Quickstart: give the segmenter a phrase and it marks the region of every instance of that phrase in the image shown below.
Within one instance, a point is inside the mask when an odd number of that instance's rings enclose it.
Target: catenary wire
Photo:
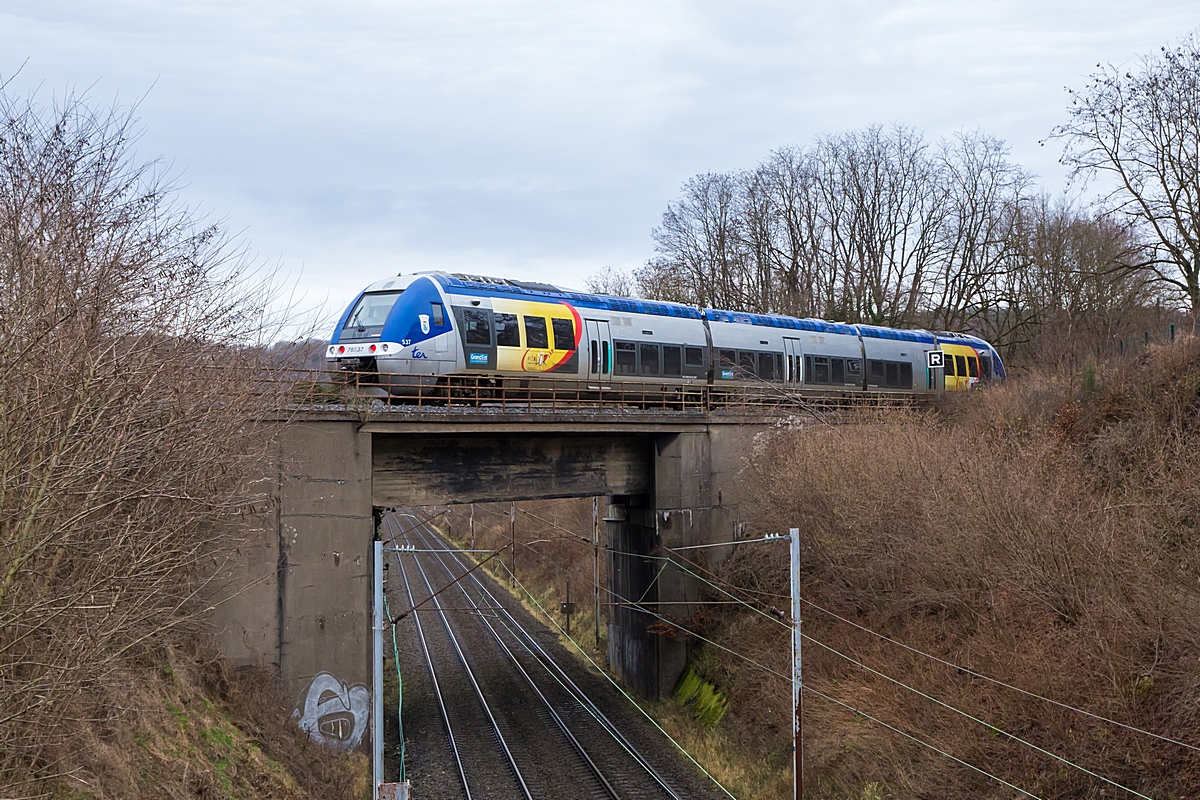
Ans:
[[[866,665],[856,660],[817,640],[806,634],[801,634],[803,638],[817,645],[857,666],[922,697],[983,726],[1016,742],[1024,745],[1092,777],[1145,800],[1153,800],[1146,796],[1115,781],[1086,768],[1035,744],[1027,741],[996,726],[991,724],[949,704],[925,693]],[[676,623],[672,620],[662,615],[648,609],[644,608],[641,600],[636,602],[627,600],[606,587],[601,587],[619,601],[626,603],[633,608],[655,618],[719,649],[745,661],[758,668],[784,679],[789,679],[789,677],[746,656],[694,632]],[[690,570],[681,567],[684,571],[709,585],[755,612],[781,625],[790,629],[791,625],[756,608],[742,599],[737,597],[712,581]],[[628,553],[621,551],[609,550],[609,552],[613,552],[635,557],[647,558],[671,563],[675,563],[673,558],[660,556],[655,556],[650,554]],[[1042,698],[1038,695],[1018,689],[1018,690],[1035,697],[1052,702],[1047,698]],[[953,664],[935,658],[935,660],[950,666],[954,666]],[[1064,707],[1087,714],[1087,712],[1064,705]],[[1154,736],[1156,735],[1134,728],[1131,729]],[[998,681],[993,681],[1001,685],[1008,686]],[[505,570],[510,572],[507,567],[501,562],[502,566],[505,566]],[[663,568],[667,567],[667,563],[663,563]],[[1181,745],[1173,740],[1167,740]],[[675,551],[664,548],[673,553]],[[735,542],[730,544],[736,544],[741,542]],[[1114,723],[1120,726],[1121,723]],[[567,533],[572,533],[568,529]],[[1007,687],[1015,689],[1017,687]],[[1131,727],[1127,726],[1122,725],[1122,727]],[[517,579],[513,576],[514,581]],[[1185,743],[1183,746],[1188,747]],[[1100,719],[1104,718],[1096,717]]]
[[[875,717],[862,711],[857,708],[823,693],[804,683],[803,690],[834,704],[853,712],[911,740],[1012,789],[1035,800],[1041,800],[1038,796],[945,751],[921,739]]]
[[[647,712],[642,708],[640,704],[603,669],[596,663],[572,637],[568,636],[559,624],[549,614],[533,594],[501,562],[513,580],[560,633],[570,641],[576,649],[596,670],[600,674],[629,700],[632,705],[661,733],[723,792],[729,797],[736,800],[735,796],[727,789],[693,756],[677,741]]]

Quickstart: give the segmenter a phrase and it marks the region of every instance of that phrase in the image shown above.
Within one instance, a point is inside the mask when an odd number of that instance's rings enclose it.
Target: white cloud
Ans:
[[[575,284],[602,265],[634,266],[651,254],[650,230],[683,181],[696,172],[750,167],[775,147],[874,122],[901,122],[936,136],[975,126],[1011,141],[1014,157],[1057,189],[1063,181],[1056,148],[1037,144],[1063,116],[1066,84],[1078,86],[1098,61],[1127,61],[1184,34],[1195,24],[1195,5],[1166,2],[852,2],[644,3],[464,2],[232,3],[214,2],[4,3],[0,17],[0,78],[29,61],[12,86],[60,92],[68,84],[87,88],[100,101],[142,98],[145,155],[162,154],[182,172],[186,198],[226,216],[264,255],[304,269],[301,280],[336,304],[381,273],[422,268],[458,268]]]

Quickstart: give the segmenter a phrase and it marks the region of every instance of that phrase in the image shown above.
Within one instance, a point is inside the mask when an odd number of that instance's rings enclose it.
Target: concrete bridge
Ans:
[[[659,575],[651,562],[621,553],[650,553],[657,545],[680,546],[731,540],[740,530],[738,473],[756,435],[781,417],[760,411],[735,414],[507,411],[449,409],[368,413],[353,411],[306,412],[285,425],[279,440],[274,502],[232,570],[221,575],[228,598],[211,614],[224,650],[233,663],[275,665],[302,718],[319,712],[326,697],[358,710],[354,723],[339,723],[329,735],[352,747],[363,743],[371,680],[373,544],[380,514],[387,509],[422,505],[599,496],[608,497],[609,586],[616,595],[669,603],[672,615],[687,617],[700,590],[694,579],[669,568]],[[627,685],[649,699],[670,692],[686,662],[686,644],[647,633],[647,617],[622,606],[612,606],[608,641],[610,662]]]

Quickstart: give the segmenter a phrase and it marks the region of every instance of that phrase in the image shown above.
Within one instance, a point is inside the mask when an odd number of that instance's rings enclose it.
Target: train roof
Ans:
[[[854,325],[815,319],[804,319],[772,314],[760,314],[694,307],[678,303],[628,298],[580,292],[551,284],[460,273],[428,272],[398,277],[411,280],[422,275],[436,280],[444,289],[459,294],[485,297],[499,294],[531,298],[541,298],[567,301],[578,307],[688,319],[744,324],[781,329],[845,335],[860,335],[867,338],[934,344],[939,339],[960,339],[987,345],[986,341],[967,334],[948,332],[931,333],[925,330],[906,330],[861,324]],[[383,288],[381,280],[370,288]],[[407,284],[403,281],[397,281],[395,285]]]
[[[701,319],[700,311],[693,307],[676,303],[615,297],[579,292],[546,284],[459,274],[443,274],[431,275],[446,289],[460,294],[488,296],[496,294],[504,294],[524,297],[566,300],[579,307],[689,319]]]

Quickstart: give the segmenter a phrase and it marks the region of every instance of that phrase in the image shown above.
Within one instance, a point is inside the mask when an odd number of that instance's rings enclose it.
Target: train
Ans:
[[[650,384],[668,391],[676,387],[772,386],[815,395],[870,393],[931,393],[968,390],[1007,375],[998,351],[983,339],[963,333],[905,329],[695,307],[683,304],[586,293],[542,283],[436,271],[402,275],[377,281],[359,293],[342,314],[327,347],[326,360],[331,369],[377,377],[375,391],[390,398],[411,397],[456,384],[502,388],[527,385],[532,378],[568,379],[597,389],[612,385]]]

